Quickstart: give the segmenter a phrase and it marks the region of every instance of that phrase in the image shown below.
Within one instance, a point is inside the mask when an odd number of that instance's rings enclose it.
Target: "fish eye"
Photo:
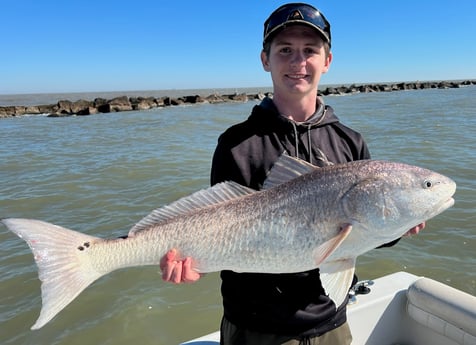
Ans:
[[[425,180],[423,183],[423,188],[426,188],[427,189],[432,187],[433,186],[433,182],[430,180]]]

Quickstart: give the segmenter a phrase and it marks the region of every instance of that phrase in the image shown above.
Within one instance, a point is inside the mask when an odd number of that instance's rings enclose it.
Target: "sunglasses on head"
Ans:
[[[304,24],[313,27],[319,31],[326,41],[330,44],[331,40],[330,25],[326,18],[315,7],[302,3],[293,3],[291,4],[287,4],[282,6],[273,12],[264,24],[264,37],[263,42],[266,42],[271,36],[275,32],[289,24]]]

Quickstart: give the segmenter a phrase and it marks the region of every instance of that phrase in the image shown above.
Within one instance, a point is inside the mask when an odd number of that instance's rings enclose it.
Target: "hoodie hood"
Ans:
[[[259,105],[254,107],[253,111],[249,118],[250,121],[256,124],[257,128],[267,128],[272,131],[277,133],[281,133],[281,140],[287,148],[286,150],[289,155],[306,160],[312,164],[318,164],[319,166],[332,165],[332,163],[323,152],[320,148],[312,144],[312,131],[320,127],[340,122],[330,106],[326,106],[321,98],[317,96],[316,103],[316,112],[304,122],[298,122],[281,115],[275,105],[271,98],[266,97]],[[318,163],[313,157],[317,157]],[[310,153],[314,151],[314,154]]]
[[[292,126],[296,128],[299,132],[307,130],[311,128],[327,125],[327,124],[339,122],[339,120],[330,106],[326,106],[322,98],[317,96],[316,103],[316,112],[304,122],[298,122],[281,115],[275,105],[272,99],[266,96],[258,106],[256,106],[250,117],[250,120],[257,120],[262,123],[263,121],[269,125],[271,124]]]

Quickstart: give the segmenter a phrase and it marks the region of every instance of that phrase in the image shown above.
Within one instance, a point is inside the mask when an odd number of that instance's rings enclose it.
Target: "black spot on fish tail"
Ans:
[[[78,246],[77,249],[81,251],[84,251],[85,249],[90,247],[90,242],[87,242],[83,243],[83,245]]]

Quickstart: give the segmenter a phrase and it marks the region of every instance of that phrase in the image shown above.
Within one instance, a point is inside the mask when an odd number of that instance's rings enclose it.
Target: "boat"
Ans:
[[[445,284],[426,277],[417,276],[406,272],[396,272],[376,279],[372,281],[360,281],[351,290],[351,295],[348,308],[348,320],[353,337],[353,345],[454,345],[476,345],[476,297]],[[219,344],[219,331],[182,343],[182,345],[214,345]]]

